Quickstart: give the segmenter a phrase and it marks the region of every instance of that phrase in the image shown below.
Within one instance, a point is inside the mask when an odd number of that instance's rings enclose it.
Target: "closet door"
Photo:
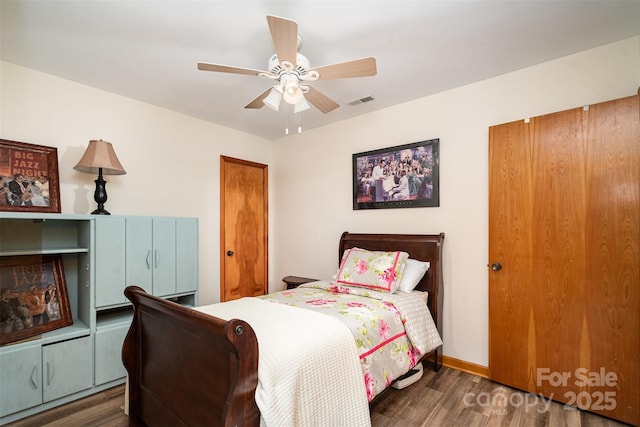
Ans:
[[[535,381],[528,373],[527,367],[535,363],[535,346],[529,346],[530,341],[535,343],[534,315],[530,292],[534,290],[532,274],[532,263],[528,261],[532,258],[532,193],[531,152],[527,126],[524,121],[519,121],[489,128],[489,160],[490,164],[489,197],[490,214],[489,231],[490,238],[489,255],[491,266],[489,281],[490,294],[489,303],[490,328],[489,339],[489,363],[491,379],[524,390],[535,390]]]
[[[640,353],[639,323],[640,319],[639,273],[640,241],[640,158],[638,96],[543,116],[490,128],[490,299],[490,371],[493,380],[634,424],[640,423],[638,382],[640,378],[638,358],[632,355]]]
[[[587,367],[590,372],[599,372],[602,368],[617,375],[617,387],[583,387],[590,395],[599,398],[598,391],[608,390],[613,397],[609,399],[615,407],[611,412],[604,410],[599,412],[635,425],[640,425],[640,212],[640,121],[638,96],[617,101],[594,105],[590,110],[588,127],[586,225],[585,231],[586,251],[586,274],[588,289],[582,330],[581,365]]]

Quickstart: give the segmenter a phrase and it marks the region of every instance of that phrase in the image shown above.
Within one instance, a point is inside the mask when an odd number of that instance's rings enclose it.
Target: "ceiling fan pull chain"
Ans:
[[[286,122],[285,135],[289,135],[289,116],[287,113],[286,118]]]

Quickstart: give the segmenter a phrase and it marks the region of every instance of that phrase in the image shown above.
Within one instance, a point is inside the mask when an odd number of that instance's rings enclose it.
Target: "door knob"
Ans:
[[[232,256],[234,255],[234,251],[230,250],[229,249],[226,253],[227,256]]]
[[[495,263],[491,264],[491,269],[496,272],[501,270],[502,268],[502,264],[499,262],[493,262]]]

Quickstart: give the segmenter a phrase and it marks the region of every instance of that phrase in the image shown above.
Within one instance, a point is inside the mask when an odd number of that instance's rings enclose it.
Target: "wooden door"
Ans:
[[[493,380],[634,424],[640,423],[640,364],[636,355],[640,353],[640,226],[640,144],[638,96],[543,116],[490,128],[489,249],[490,372]]]
[[[604,367],[607,372],[617,373],[617,386],[607,388],[613,389],[616,407],[611,411],[597,411],[603,414],[636,425],[640,425],[640,144],[640,112],[638,96],[595,105],[589,110],[593,117],[588,126],[588,160],[585,240],[586,244],[586,276],[589,284],[582,330],[581,364],[589,368],[589,372],[596,372]],[[593,396],[604,388],[595,386],[585,389]]]
[[[267,271],[268,245],[267,198],[268,166],[247,161],[221,156],[221,283],[220,301],[227,301],[246,296],[264,295],[267,291],[268,276]]]

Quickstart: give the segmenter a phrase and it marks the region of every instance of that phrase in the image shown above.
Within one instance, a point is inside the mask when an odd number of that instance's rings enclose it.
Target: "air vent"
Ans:
[[[369,95],[362,98],[356,99],[349,102],[346,104],[349,105],[351,107],[367,102],[374,100],[374,96],[373,95]]]

